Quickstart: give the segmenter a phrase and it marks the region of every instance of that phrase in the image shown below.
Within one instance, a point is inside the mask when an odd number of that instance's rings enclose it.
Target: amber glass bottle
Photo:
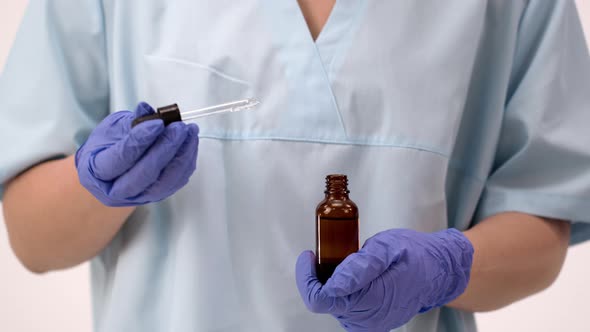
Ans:
[[[355,203],[349,198],[348,181],[346,175],[327,175],[326,182],[325,199],[318,204],[316,211],[316,238],[317,274],[320,282],[325,283],[332,274],[337,265],[343,261],[350,254],[359,250],[359,218],[358,209]]]

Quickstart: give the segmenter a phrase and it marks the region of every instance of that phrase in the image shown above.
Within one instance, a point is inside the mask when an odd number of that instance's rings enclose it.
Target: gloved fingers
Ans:
[[[134,113],[134,119],[137,118],[153,114],[155,113],[155,111],[148,103],[144,102],[140,102],[137,106]]]
[[[170,163],[185,140],[188,134],[188,130],[183,122],[175,122],[166,127],[162,134],[135,165],[115,181],[111,189],[110,196],[122,199],[126,199],[134,197],[142,193],[158,179],[163,169]],[[135,128],[142,127],[137,125]]]
[[[168,197],[188,183],[190,177],[196,169],[196,165],[199,140],[198,135],[199,129],[195,124],[191,124],[187,126],[188,128],[188,135],[172,161],[165,167],[157,181],[144,192],[144,196],[148,198],[158,196],[162,199]]]
[[[104,181],[111,181],[120,176],[131,168],[142,156],[145,152],[158,138],[165,129],[164,122],[158,119],[153,121],[146,121],[143,125],[132,128],[126,136],[113,145],[97,151],[93,152],[94,156],[90,158],[90,165],[93,175],[98,179]]]
[[[340,264],[336,268],[332,276],[328,280],[324,286],[324,291],[330,296],[345,296],[357,292],[368,285],[388,270],[390,266],[398,261],[405,250],[396,250],[391,247],[395,246],[395,240],[384,232],[378,234],[367,241],[363,248],[356,253],[351,254]]]
[[[346,298],[328,296],[322,289],[323,286],[317,278],[315,260],[315,255],[310,251],[304,251],[298,258],[296,265],[296,281],[299,292],[305,304],[310,311],[314,313],[324,313],[337,314],[346,312],[347,308]]]

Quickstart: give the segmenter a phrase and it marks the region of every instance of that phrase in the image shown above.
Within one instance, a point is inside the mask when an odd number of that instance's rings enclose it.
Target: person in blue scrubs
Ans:
[[[476,331],[473,312],[497,309],[548,287],[559,274],[568,246],[590,238],[590,60],[573,0],[455,1],[199,1],[31,0],[0,81],[0,182],[6,223],[14,253],[31,272],[41,273],[63,269],[91,260],[94,331],[394,331]],[[348,257],[325,284],[318,283],[314,269],[315,207],[322,197],[324,176],[334,173],[348,174],[353,199],[360,208],[362,250]],[[256,110],[206,118],[194,123],[165,125],[158,119],[130,127],[134,118],[152,113],[154,107],[177,103],[181,109],[192,109],[254,96],[263,102]]]

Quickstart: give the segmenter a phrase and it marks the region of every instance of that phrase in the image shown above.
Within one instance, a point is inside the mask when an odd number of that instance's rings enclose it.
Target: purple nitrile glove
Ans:
[[[468,284],[474,250],[472,244],[462,233],[455,229],[449,229],[430,234],[404,229],[395,229],[379,233],[366,241],[362,249],[350,255],[338,266],[330,279],[323,285],[317,280],[315,268],[315,257],[312,251],[303,252],[299,257],[296,266],[296,275],[297,287],[308,309],[315,313],[328,313],[333,315],[348,332],[384,332],[402,326],[416,315],[432,308],[441,306],[451,301],[463,293]]]
[[[137,117],[153,114],[154,110],[146,103],[139,103],[135,112],[121,111],[109,115],[95,128],[87,140],[77,151],[75,158],[80,183],[101,202],[108,206],[135,206],[160,201],[170,196],[188,183],[190,177],[195,170],[198,148],[198,127],[194,124],[187,125],[181,122],[175,122],[165,127],[162,120],[152,120],[144,122],[132,128],[131,123]]]

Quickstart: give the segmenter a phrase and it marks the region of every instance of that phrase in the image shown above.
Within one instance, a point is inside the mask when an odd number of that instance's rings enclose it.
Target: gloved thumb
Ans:
[[[343,298],[331,297],[329,296],[323,291],[321,282],[317,279],[315,263],[315,256],[313,252],[309,251],[304,251],[298,258],[296,265],[296,281],[299,292],[306,306],[311,312],[318,313],[328,313],[335,314],[343,312],[346,310],[346,304]]]
[[[345,296],[356,292],[368,285],[388,270],[391,265],[396,263],[404,252],[404,248],[399,248],[393,249],[391,244],[398,242],[389,231],[385,231],[378,234],[368,240],[361,250],[348,256],[343,262],[338,265],[331,277],[324,286],[324,291],[330,296]]]

